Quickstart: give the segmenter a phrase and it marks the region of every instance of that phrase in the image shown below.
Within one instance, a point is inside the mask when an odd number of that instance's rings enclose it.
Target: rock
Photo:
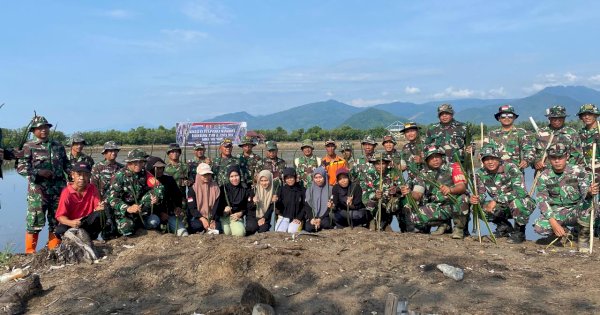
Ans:
[[[267,304],[259,303],[255,305],[252,312],[252,315],[274,315],[276,314],[272,306],[271,306]]]
[[[63,264],[84,262],[91,263],[98,259],[97,255],[94,249],[92,241],[87,233],[84,229],[71,228],[64,233],[61,244],[55,249],[54,258],[57,263],[63,263]]]
[[[0,315],[11,314],[9,315],[25,313],[27,301],[32,297],[41,293],[42,291],[42,287],[38,274],[33,274],[32,276],[28,277],[9,288],[9,289],[0,296]]]
[[[273,306],[275,305],[275,299],[272,293],[260,284],[256,282],[250,282],[245,289],[242,295],[240,302],[243,306],[251,308],[255,305],[260,303],[267,304]]]
[[[462,269],[445,264],[438,264],[437,267],[440,271],[442,271],[444,275],[457,281],[461,281],[464,277],[464,273],[463,269]]]

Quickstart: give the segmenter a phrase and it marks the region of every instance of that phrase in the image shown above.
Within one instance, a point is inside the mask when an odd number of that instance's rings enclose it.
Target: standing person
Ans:
[[[380,153],[370,159],[370,163],[374,164],[374,169],[370,172],[366,186],[367,188],[362,196],[362,200],[366,207],[371,213],[370,217],[372,218],[370,225],[370,230],[387,230],[391,231],[391,224],[394,216],[400,209],[401,199],[397,189],[398,183],[390,167],[391,161],[387,156]],[[378,215],[380,219],[378,223]]]
[[[570,156],[567,146],[560,142],[549,147],[547,151],[551,167],[542,171],[539,179],[538,190],[536,196],[541,215],[534,224],[534,229],[536,233],[546,236],[552,234],[556,237],[564,237],[570,234],[568,227],[579,227],[578,246],[580,253],[589,251],[590,231],[590,207],[592,200],[598,193],[598,181],[591,186],[591,173],[586,172],[584,168],[578,165],[571,165],[567,162]]]
[[[163,197],[165,188],[161,185],[153,186],[157,183],[149,179],[148,173],[144,169],[147,154],[142,149],[134,149],[128,153],[126,160],[126,166],[115,174],[111,182],[111,186],[107,200],[110,205],[115,211],[115,219],[117,223],[117,229],[120,234],[124,236],[133,235],[137,228],[156,229],[160,226],[160,218],[155,214],[151,213],[152,205],[156,205]]]
[[[241,171],[242,170],[246,170],[243,175],[243,182],[249,187],[253,186],[256,180],[255,175],[263,169],[263,164],[262,158],[253,152],[253,149],[256,145],[252,137],[246,136],[238,146],[242,148],[242,152],[238,156]]]
[[[371,219],[367,210],[362,201],[362,190],[359,184],[350,181],[348,168],[341,168],[336,172],[337,183],[332,189],[333,201],[336,227],[341,228],[345,227],[366,226]]]
[[[274,186],[273,176],[271,172],[267,170],[263,170],[257,175],[258,181],[254,189],[254,194],[252,197],[252,203],[253,205],[249,210],[246,217],[246,234],[251,235],[257,233],[269,232],[271,226],[271,218],[274,211],[275,204],[278,200],[278,191],[279,187]]]
[[[524,129],[514,126],[514,122],[519,116],[511,105],[502,105],[494,116],[496,120],[500,122],[501,128],[489,132],[487,139],[484,139],[484,143],[494,143],[496,146],[501,158],[505,162],[509,162],[517,166],[522,170],[534,162],[535,154],[533,139],[532,135]]]
[[[305,201],[305,197],[306,191],[304,187],[297,182],[297,174],[293,168],[286,168],[283,170],[284,184],[279,191],[276,203],[276,212],[278,216],[275,227],[275,231],[279,232],[296,233],[301,231],[303,221],[305,217],[305,212],[310,211]]]
[[[273,175],[274,180],[278,182],[278,184],[282,183],[283,179],[282,172],[286,165],[286,161],[278,157],[278,147],[276,141],[267,141],[266,144],[267,151],[266,156],[263,160],[263,170],[269,170]]]
[[[217,234],[220,227],[220,221],[217,214],[220,201],[221,193],[219,186],[213,179],[213,173],[210,166],[205,163],[200,163],[197,168],[195,181],[188,191],[187,215],[190,233],[196,233],[207,232],[210,234]]]
[[[182,150],[180,146],[176,143],[170,143],[166,153],[168,158],[166,168],[165,166],[164,173],[173,177],[177,184],[181,192],[181,196],[185,196],[186,192],[186,188],[191,184],[188,178],[189,173],[189,169],[187,163],[180,161]]]
[[[355,165],[356,161],[356,160],[353,155],[353,148],[352,144],[348,141],[343,141],[340,147],[341,147],[342,158],[346,161],[348,169],[350,169]]]
[[[382,141],[382,145],[384,149],[384,153],[391,161],[390,167],[397,168],[401,167],[402,163],[402,154],[395,147],[397,143],[393,135],[390,133],[383,137]]]
[[[32,120],[30,130],[36,138],[24,144],[22,152],[23,157],[18,159],[17,172],[28,179],[28,193],[27,197],[28,207],[27,211],[25,249],[27,254],[35,253],[39,234],[45,225],[47,216],[49,233],[48,248],[53,249],[60,243],[59,239],[55,237],[54,230],[56,226],[55,212],[57,208],[60,194],[62,190],[66,185],[66,173],[70,171],[70,164],[67,158],[65,148],[59,143],[50,138],[50,125],[44,116],[35,116]]]
[[[462,163],[464,159],[464,152],[467,134],[467,130],[465,124],[454,119],[454,111],[452,105],[448,104],[443,104],[438,107],[438,113],[439,123],[434,124],[429,127],[426,133],[425,145],[429,146],[433,145],[444,150],[447,162],[459,162]],[[455,153],[457,153],[460,160],[459,161],[455,161]]]
[[[69,150],[68,157],[70,163],[80,162],[84,161],[93,167],[95,162],[92,157],[83,153],[83,149],[88,144],[81,133],[74,133],[69,140],[70,152]]]
[[[55,217],[58,223],[54,233],[58,239],[62,239],[63,234],[71,228],[80,228],[86,231],[92,240],[96,239],[102,230],[101,213],[104,209],[104,205],[101,201],[97,188],[93,183],[90,183],[91,173],[91,166],[85,161],[72,163],[71,177],[74,179],[65,187],[61,193]]]
[[[302,150],[303,156],[294,159],[294,165],[298,174],[298,179],[304,187],[309,187],[311,183],[313,170],[321,165],[321,158],[315,156],[313,153],[314,150],[313,141],[309,139],[304,139],[300,148]]]
[[[425,168],[424,157],[423,159],[424,140],[419,135],[419,130],[422,128],[414,122],[406,122],[401,132],[404,136],[407,143],[402,147],[401,152],[402,157],[401,166],[401,170],[407,170],[407,173],[410,179],[414,179],[416,174],[413,173],[413,170],[420,172]]]
[[[217,157],[215,159],[212,166],[212,173],[214,177],[214,181],[220,186],[224,185],[228,181],[227,174],[226,174],[229,167],[235,165],[239,165],[239,160],[232,156],[233,143],[230,138],[224,138],[221,142],[219,147],[220,155]]]
[[[192,160],[188,161],[188,166],[189,172],[188,179],[190,182],[190,186],[193,185],[196,175],[196,169],[200,163],[205,163],[211,166],[212,161],[209,157],[205,156],[206,148],[204,144],[202,142],[194,144],[194,156]]]
[[[325,146],[327,154],[322,160],[322,164],[327,172],[329,179],[329,185],[332,186],[336,184],[336,179],[335,175],[338,169],[343,168],[348,168],[346,161],[344,159],[337,155],[335,151],[337,146],[334,140],[330,139],[325,142]]]
[[[374,137],[370,135],[366,135],[361,142],[363,152],[363,156],[358,158],[355,163],[350,170],[350,180],[359,184],[364,193],[366,190],[366,186],[368,175],[373,169],[373,165],[369,162],[372,158],[374,154],[377,143],[374,138]]]
[[[546,116],[549,120],[549,125],[540,128],[535,145],[535,169],[539,172],[551,164],[547,158],[545,164],[543,161],[543,156],[549,141],[552,134],[554,134],[552,144],[564,144],[569,156],[568,161],[569,165],[579,165],[582,163],[581,140],[576,130],[565,125],[565,120],[567,116],[565,107],[558,105],[548,108]]]
[[[228,182],[221,186],[221,194],[220,203],[218,207],[217,213],[221,223],[223,234],[237,236],[245,236],[246,230],[244,224],[244,218],[247,213],[249,205],[252,199],[250,191],[242,181],[240,167],[236,165],[234,166],[230,166],[227,172]]]
[[[482,204],[482,208],[490,220],[497,225],[496,232],[496,237],[509,237],[508,243],[521,243],[525,241],[525,228],[531,214],[536,207],[535,203],[526,190],[524,180],[524,176],[520,167],[511,162],[502,160],[502,155],[495,144],[485,144],[480,153],[482,167],[476,171],[476,195],[470,196],[470,204]],[[490,196],[490,200],[484,203],[486,193]],[[514,228],[508,220],[513,218],[515,222]]]
[[[327,178],[328,175],[326,171],[322,166],[314,170],[313,177],[313,183],[306,191],[306,201],[308,205],[305,220],[304,229],[309,232],[316,232],[325,229],[330,229],[334,228],[333,219],[334,221],[333,215],[331,212],[334,206],[331,196],[331,187]]]
[[[184,196],[177,183],[173,177],[165,173],[165,169],[166,165],[162,159],[151,155],[147,160],[145,168],[164,188],[163,198],[155,205],[151,209],[151,214],[155,214],[160,218],[161,224],[166,225],[166,229],[168,233],[172,233],[178,236],[187,236],[188,233],[185,227],[186,223],[185,213],[182,206],[182,201]]]
[[[99,192],[101,202],[104,204],[105,208],[106,223],[102,232],[102,240],[108,240],[117,235],[116,223],[114,219],[114,210],[106,201],[110,187],[111,180],[115,173],[124,167],[124,165],[116,161],[120,148],[114,141],[109,141],[104,144],[102,153],[104,160],[95,164],[92,169],[91,176],[91,182],[95,185]]]
[[[597,120],[600,115],[600,112],[595,104],[585,104],[580,107],[578,114],[579,119],[583,122],[584,126],[580,131],[579,135],[581,139],[584,164],[591,168],[592,148],[593,143],[596,143],[600,149],[600,137]],[[596,161],[600,156],[600,150],[597,150]]]

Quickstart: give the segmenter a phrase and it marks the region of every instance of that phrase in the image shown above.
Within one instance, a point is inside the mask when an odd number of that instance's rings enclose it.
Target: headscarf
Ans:
[[[273,178],[273,174],[268,170],[262,170],[258,175],[259,182],[256,187],[256,195],[259,201],[256,206],[256,218],[260,219],[264,216],[270,206],[272,199],[273,194],[274,196]],[[269,182],[267,188],[263,188],[260,184],[260,179],[265,176]]]
[[[313,210],[313,214],[318,218],[322,217],[326,213],[328,209],[327,204],[331,193],[327,175],[327,172],[324,167],[321,166],[313,170],[313,181],[310,187],[306,192],[306,200],[310,206]],[[318,174],[324,177],[324,182],[323,186],[319,186],[315,183],[314,178]]]
[[[216,182],[212,181],[206,184],[202,182],[203,175],[197,174],[196,173],[195,182],[192,186],[195,192],[197,208],[203,217],[208,217],[212,210],[220,194],[220,189]]]
[[[239,166],[235,165],[231,165],[227,170],[227,181],[224,186],[224,190],[227,203],[228,206],[238,205],[242,203],[244,197],[245,189],[242,185],[241,178],[241,172]],[[235,186],[228,180],[232,172],[236,172],[240,177],[240,183]]]

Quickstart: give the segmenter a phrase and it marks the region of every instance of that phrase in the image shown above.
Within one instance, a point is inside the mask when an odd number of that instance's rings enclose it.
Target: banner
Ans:
[[[176,124],[176,142],[181,146],[193,147],[197,143],[203,142],[206,145],[219,145],[223,138],[231,138],[234,144],[239,144],[242,138],[246,135],[247,127],[247,122],[181,122]]]

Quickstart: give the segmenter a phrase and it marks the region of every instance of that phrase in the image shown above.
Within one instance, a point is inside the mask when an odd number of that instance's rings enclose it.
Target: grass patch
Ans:
[[[14,244],[8,243],[8,245],[7,243],[2,251],[0,251],[0,266],[4,266],[8,264],[14,253]]]

